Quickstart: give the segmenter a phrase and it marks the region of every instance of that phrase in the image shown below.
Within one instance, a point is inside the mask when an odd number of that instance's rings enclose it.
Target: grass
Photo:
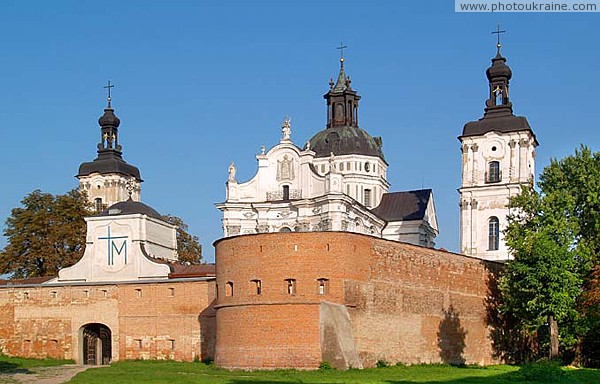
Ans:
[[[270,371],[229,371],[220,369],[201,363],[184,363],[168,361],[124,361],[114,363],[109,367],[85,371],[74,377],[68,384],[133,383],[178,383],[244,384],[258,383],[269,384],[301,383],[310,384],[391,384],[436,383],[455,384],[459,383],[472,384],[511,384],[518,383],[529,384],[546,383],[569,384],[593,384],[600,383],[600,370],[584,369],[573,369],[541,366],[535,364],[520,368],[506,365],[485,367],[470,366],[466,367],[455,367],[444,365],[421,365],[377,368],[360,370],[339,371],[333,370],[305,371],[284,370]]]
[[[14,357],[10,357],[0,354],[0,374],[5,373],[16,373],[14,372],[27,373],[30,368],[41,367],[55,366],[69,364],[74,364],[74,360],[48,359],[33,359]]]

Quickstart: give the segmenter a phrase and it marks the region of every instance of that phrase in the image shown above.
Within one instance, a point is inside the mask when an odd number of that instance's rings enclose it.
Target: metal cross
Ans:
[[[506,31],[504,30],[500,30],[500,25],[497,25],[497,29],[498,30],[490,32],[493,34],[497,34],[497,47],[499,48],[501,46],[500,41],[500,34],[502,33],[506,33]]]
[[[108,99],[107,97],[108,102],[108,106],[110,107],[111,99],[111,88],[115,87],[115,85],[111,85],[110,79],[106,86],[102,87],[108,90]]]
[[[343,59],[344,58],[343,51],[345,48],[349,48],[341,42],[340,41],[340,46],[335,49],[337,49],[341,50],[341,59]]]

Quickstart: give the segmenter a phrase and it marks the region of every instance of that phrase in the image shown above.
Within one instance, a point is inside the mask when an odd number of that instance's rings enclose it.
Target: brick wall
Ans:
[[[379,360],[410,363],[433,362],[488,364],[494,362],[485,322],[485,298],[487,294],[488,268],[496,266],[487,262],[447,252],[414,246],[358,234],[338,232],[311,232],[307,233],[278,233],[247,235],[223,239],[215,243],[216,251],[218,298],[216,303],[217,319],[216,364],[228,368],[281,368],[285,367],[316,368],[322,358],[322,344],[328,340],[319,340],[319,322],[318,305],[322,302],[342,304],[348,308],[353,335],[334,335],[339,340],[353,340],[363,366],[372,366]],[[319,279],[327,279],[324,292],[319,290]],[[293,292],[288,291],[289,279],[294,279]],[[303,342],[302,347],[295,350],[299,336]],[[256,281],[260,281],[261,293],[257,294]],[[348,367],[350,363],[341,361],[341,367]]]
[[[71,285],[51,286],[47,285],[7,286],[0,288],[0,352],[8,355],[40,358],[49,357],[73,359],[80,363],[82,353],[81,330],[86,324],[95,323],[103,324],[111,330],[112,360],[145,358],[160,359],[190,360],[212,357],[214,338],[208,337],[202,344],[201,329],[214,329],[214,315],[206,314],[214,298],[214,281],[166,281],[149,283],[97,285]]]

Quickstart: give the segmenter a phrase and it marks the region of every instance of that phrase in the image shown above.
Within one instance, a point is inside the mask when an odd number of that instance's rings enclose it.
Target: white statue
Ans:
[[[231,163],[228,169],[228,173],[229,175],[228,180],[233,181],[235,181],[236,173],[236,168],[234,162],[231,162]]]
[[[307,141],[305,146],[307,151],[309,151],[311,149],[310,142],[311,141]]]
[[[282,125],[282,140],[290,140],[291,134],[291,121],[289,117],[286,117]]]
[[[335,156],[333,152],[330,152],[329,162],[330,170],[331,173],[337,173],[337,172],[335,164]]]
[[[264,144],[262,145],[261,146],[261,155],[265,155],[266,149]]]

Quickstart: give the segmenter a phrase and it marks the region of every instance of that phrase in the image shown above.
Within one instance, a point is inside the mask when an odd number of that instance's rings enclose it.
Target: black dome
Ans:
[[[382,142],[380,137],[373,138],[365,131],[358,127],[346,126],[328,128],[317,133],[309,140],[310,144],[310,149],[316,153],[316,157],[329,157],[332,153],[337,156],[354,154],[380,157],[384,162],[385,160],[382,150]]]
[[[110,108],[106,108],[105,110],[104,108],[104,114],[100,117],[98,121],[99,125],[103,127],[106,126],[111,126],[117,128],[120,124],[120,120],[114,113],[114,109]]]
[[[503,77],[510,81],[512,76],[512,72],[510,68],[506,63],[506,58],[502,57],[499,52],[498,54],[492,61],[492,65],[486,71],[486,75],[489,81],[493,79]]]
[[[144,203],[133,201],[130,197],[127,201],[119,202],[112,205],[107,209],[99,214],[98,216],[111,216],[133,214],[143,214],[148,216],[154,218],[162,220],[162,216],[156,210],[149,206]]]

